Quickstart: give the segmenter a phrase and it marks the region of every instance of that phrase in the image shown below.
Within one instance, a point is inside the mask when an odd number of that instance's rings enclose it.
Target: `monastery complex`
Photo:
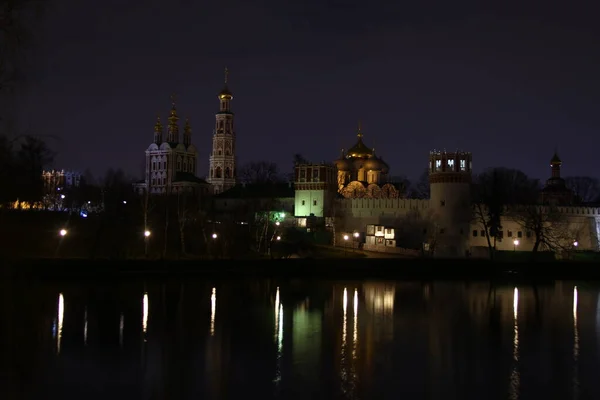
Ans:
[[[430,199],[405,199],[403,188],[389,181],[389,167],[385,160],[363,142],[363,132],[359,125],[356,143],[331,163],[296,165],[292,192],[281,196],[285,203],[289,204],[290,224],[307,229],[323,228],[333,233],[333,242],[338,245],[348,238],[348,234],[359,237],[368,249],[389,252],[400,251],[397,236],[410,230],[414,240],[437,256],[449,257],[486,256],[488,245],[486,231],[478,215],[486,211],[472,201],[472,154],[468,152],[446,152],[434,151],[423,157],[424,166],[429,166]],[[226,70],[225,86],[219,94],[207,179],[197,177],[197,151],[193,144],[190,122],[186,120],[180,141],[178,117],[174,99],[169,115],[166,136],[159,116],[154,127],[154,139],[146,151],[146,173],[143,181],[134,186],[139,192],[160,193],[175,193],[194,191],[214,196],[216,206],[227,212],[227,202],[240,184],[236,178],[236,134],[232,106],[233,94],[228,87]],[[561,161],[556,154],[551,161],[551,176],[546,182],[537,210],[544,216],[551,207],[553,213],[560,215],[560,233],[556,232],[554,240],[558,240],[564,248],[573,247],[579,250],[600,251],[600,208],[574,205],[573,197],[560,175]],[[529,251],[533,249],[536,234],[523,223],[506,214],[501,221],[502,230],[495,246],[500,250]],[[548,220],[544,224],[559,223]]]

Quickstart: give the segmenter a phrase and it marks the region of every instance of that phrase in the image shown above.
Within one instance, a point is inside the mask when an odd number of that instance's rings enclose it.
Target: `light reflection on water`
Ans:
[[[66,289],[53,295],[52,335],[58,357],[44,362],[37,382],[41,392],[52,376],[54,389],[82,397],[93,394],[77,382],[88,381],[88,387],[102,387],[118,400],[120,388],[128,387],[131,395],[142,393],[148,398],[158,396],[157,390],[186,398],[237,398],[252,394],[264,398],[330,398],[369,399],[373,398],[458,399],[470,398],[511,399],[555,398],[568,399],[600,398],[600,388],[595,375],[600,366],[600,294],[597,287],[562,282],[540,287],[480,284],[399,282],[313,283],[265,285],[265,297],[241,283],[219,283],[219,328],[215,330],[216,310],[216,287],[199,282],[189,282],[185,292],[204,294],[182,298],[178,289],[149,286],[141,292],[134,284],[126,295],[108,292],[101,299],[83,296],[84,288]],[[119,352],[111,355],[111,339]],[[124,323],[141,319],[141,325]],[[139,382],[138,374],[150,377]],[[81,353],[84,345],[91,350]]]

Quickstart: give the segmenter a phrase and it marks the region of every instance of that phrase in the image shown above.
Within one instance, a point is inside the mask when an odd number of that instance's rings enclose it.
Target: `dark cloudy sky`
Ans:
[[[61,141],[53,144],[59,152],[56,167],[83,170],[88,166],[98,175],[111,166],[139,176],[144,151],[152,139],[156,113],[167,116],[172,91],[176,93],[181,117],[190,117],[194,142],[200,150],[199,175],[206,175],[211,137],[225,65],[230,68],[230,88],[233,92],[239,163],[255,160],[272,160],[284,170],[290,169],[294,152],[314,161],[332,160],[354,143],[358,119],[362,120],[365,143],[388,161],[394,175],[417,176],[426,165],[429,149],[472,150],[475,169],[491,166],[514,166],[535,177],[547,178],[553,149],[558,146],[565,175],[599,175],[597,156],[598,132],[600,128],[600,34],[594,2],[489,2],[431,1],[233,0],[211,1],[175,0],[51,0],[40,31],[29,86],[22,99],[23,123],[29,131],[59,136]]]

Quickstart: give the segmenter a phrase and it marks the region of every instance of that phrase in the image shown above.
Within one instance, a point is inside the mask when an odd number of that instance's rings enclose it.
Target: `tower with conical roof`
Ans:
[[[562,162],[556,150],[555,150],[554,154],[550,161],[551,171],[551,177],[546,182],[541,194],[541,199],[543,204],[564,205],[572,204],[575,199],[572,191],[567,187],[566,182],[561,176],[561,170]]]
[[[219,103],[219,110],[216,114],[215,128],[213,132],[212,149],[209,161],[209,173],[208,182],[211,184],[214,194],[220,193],[234,186],[236,182],[236,168],[234,118],[234,114],[231,110],[231,102],[233,95],[228,87],[228,76],[229,72],[226,67],[225,74],[224,87],[218,95]]]

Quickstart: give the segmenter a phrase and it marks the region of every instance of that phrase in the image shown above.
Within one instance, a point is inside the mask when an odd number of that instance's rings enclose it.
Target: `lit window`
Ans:
[[[454,160],[452,159],[448,159],[450,160],[447,160],[448,167],[453,168],[454,166]]]
[[[460,169],[461,171],[465,171],[466,169],[466,161],[461,159],[460,162]]]
[[[440,169],[441,167],[441,160],[436,160],[436,169]]]

